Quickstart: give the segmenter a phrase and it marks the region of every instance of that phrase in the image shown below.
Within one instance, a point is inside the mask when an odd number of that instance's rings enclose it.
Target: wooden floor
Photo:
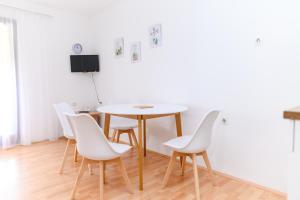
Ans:
[[[6,200],[41,200],[48,199],[63,200],[68,199],[78,170],[81,158],[77,164],[72,161],[72,152],[71,148],[63,176],[58,174],[61,158],[66,144],[66,140],[60,140],[55,142],[45,142],[26,147],[18,147],[5,151],[0,151],[0,189],[1,199]],[[132,150],[123,157],[126,168],[135,190],[133,196],[128,193],[116,165],[108,165],[106,173],[105,199],[118,200],[135,200],[139,199],[148,200],[152,199],[159,200],[175,199],[182,200],[194,200],[194,188],[193,175],[191,166],[186,166],[186,173],[184,177],[180,176],[180,167],[178,163],[166,189],[160,189],[163,177],[166,171],[167,166],[169,159],[161,155],[149,152],[145,160],[144,192],[138,191],[138,182],[137,159],[135,150]],[[283,200],[286,198],[247,184],[221,176],[216,176],[217,187],[213,187],[209,179],[208,173],[203,170],[199,170],[200,178],[200,184],[201,200]],[[91,199],[98,199],[99,192],[98,188],[99,178],[97,175],[89,175],[87,171],[83,177],[76,195],[76,199],[88,200]]]

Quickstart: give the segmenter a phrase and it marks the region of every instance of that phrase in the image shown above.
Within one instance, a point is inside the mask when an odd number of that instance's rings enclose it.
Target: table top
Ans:
[[[111,105],[101,106],[97,108],[97,111],[103,113],[113,114],[118,115],[160,115],[178,113],[188,110],[189,109],[185,106],[170,104],[120,104],[116,105]]]
[[[284,110],[284,115],[282,116],[286,119],[299,120],[300,120],[300,106],[299,106],[292,108],[285,111]]]

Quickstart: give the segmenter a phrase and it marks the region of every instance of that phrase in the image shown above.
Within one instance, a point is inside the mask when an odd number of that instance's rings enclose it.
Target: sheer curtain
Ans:
[[[53,98],[53,87],[51,83],[51,79],[53,62],[53,50],[48,46],[52,46],[53,21],[51,17],[12,8],[2,7],[0,4],[0,100],[0,149],[12,147],[16,144],[29,145],[33,142],[48,140],[54,140],[58,138],[57,123],[55,113],[52,106]]]
[[[7,148],[11,147],[17,143],[18,139],[18,112],[17,89],[17,78],[15,56],[15,46],[14,42],[15,34],[15,24],[13,20],[4,18],[0,18],[0,92],[1,96],[0,101],[0,143],[3,148]]]
[[[49,49],[51,39],[52,19],[51,17],[19,11],[15,11],[14,15],[16,18],[17,28],[18,72],[19,106],[19,140],[21,145],[29,145],[33,142],[48,140],[55,140],[58,136],[53,124],[55,119],[54,112],[52,105],[52,93],[50,88],[51,84],[50,82],[51,74],[49,72],[53,63],[52,58],[52,53]]]

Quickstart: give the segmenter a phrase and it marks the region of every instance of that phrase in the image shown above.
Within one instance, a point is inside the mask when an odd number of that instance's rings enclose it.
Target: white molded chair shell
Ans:
[[[94,119],[90,115],[86,114],[82,114],[72,115],[66,114],[76,138],[77,143],[76,143],[78,151],[82,156],[94,160],[110,160],[119,157],[124,153],[128,151],[131,147],[128,145],[112,143],[108,141],[101,128]]]
[[[184,136],[172,139],[163,144],[174,149],[178,152],[187,153],[199,153],[205,151],[209,146],[211,142],[211,139],[214,125],[217,118],[219,114],[219,111],[217,111],[213,110],[213,111],[208,112],[197,127],[196,130],[193,135]]]
[[[75,139],[74,135],[67,119],[65,115],[63,114],[66,113],[71,114],[75,114],[74,110],[72,108],[69,104],[65,103],[60,103],[58,104],[53,104],[55,110],[59,119],[61,125],[63,129],[63,133],[66,138],[71,139]]]

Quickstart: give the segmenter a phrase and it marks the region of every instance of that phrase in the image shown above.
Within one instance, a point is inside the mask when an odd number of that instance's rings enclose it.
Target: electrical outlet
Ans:
[[[226,117],[222,117],[222,119],[221,120],[223,125],[228,125],[228,118]]]

